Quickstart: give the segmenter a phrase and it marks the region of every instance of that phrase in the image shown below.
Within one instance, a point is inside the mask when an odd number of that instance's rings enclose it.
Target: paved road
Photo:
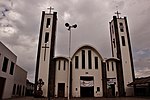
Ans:
[[[120,97],[116,98],[71,98],[70,100],[150,100],[150,98],[134,97],[123,97],[119,98]],[[49,100],[46,98],[40,98],[26,97],[20,97],[22,98],[18,98],[4,99],[7,100]],[[67,98],[52,98],[54,99],[50,99],[53,100],[69,100]]]

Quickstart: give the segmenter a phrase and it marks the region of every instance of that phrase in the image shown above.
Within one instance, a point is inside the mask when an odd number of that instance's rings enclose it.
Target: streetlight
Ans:
[[[70,88],[69,90],[70,85],[69,87],[70,83],[70,65],[71,59],[70,55],[71,47],[71,28],[76,28],[77,26],[77,24],[71,25],[70,27],[69,23],[65,23],[65,26],[68,27],[68,30],[70,34],[69,35],[69,60],[68,73],[68,100],[69,100],[69,96]]]
[[[70,32],[69,41],[69,59],[70,57],[70,52],[71,50],[70,51],[71,45],[71,28],[76,28],[78,26],[75,24],[71,26],[70,27],[69,23],[65,23],[65,26],[68,27],[68,31]]]

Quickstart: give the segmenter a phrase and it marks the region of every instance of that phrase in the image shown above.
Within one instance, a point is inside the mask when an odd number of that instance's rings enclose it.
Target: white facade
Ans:
[[[17,65],[16,65],[14,77],[13,93],[13,96],[25,96],[26,86],[27,72],[28,71],[26,71]]]
[[[101,63],[103,60],[101,56],[93,47],[87,45],[78,49],[74,54],[71,60],[72,64],[72,69],[70,71],[70,75],[68,78],[68,72],[69,74],[68,67],[68,59],[64,57],[56,57],[56,65],[55,82],[55,97],[64,96],[62,97],[67,97],[68,95],[68,80],[71,85],[69,86],[71,90],[70,93],[72,97],[84,97],[84,95],[83,91],[85,92],[87,91],[81,90],[81,88],[83,89],[87,87],[89,87],[89,88],[93,94],[91,94],[95,97],[102,97],[103,95],[102,78],[102,65]],[[85,68],[82,68],[82,50],[86,51],[85,52]],[[88,51],[92,52],[91,53],[91,66],[89,69],[88,60]],[[58,89],[58,84],[60,83],[64,83],[65,85],[64,90]],[[77,67],[75,63],[76,63],[75,58],[78,57],[78,68],[75,67]],[[95,67],[95,56],[97,59],[97,67]],[[93,80],[85,80],[81,78],[86,78],[88,79],[89,77]],[[87,84],[90,83],[90,85],[84,86],[86,85],[82,83],[84,82],[87,82]],[[66,66],[65,71],[64,68],[64,61],[67,62],[65,66]],[[59,95],[59,91],[60,91],[64,92],[62,96],[61,92]],[[68,79],[69,77],[69,81]],[[100,90],[97,90],[98,89]]]
[[[102,66],[101,61],[103,60],[99,53],[92,47],[90,46],[84,46],[82,47],[76,51],[77,52],[73,55],[72,60],[72,96],[75,97],[81,97],[81,89],[82,85],[81,80],[82,82],[81,77],[93,77],[93,80],[90,81],[94,81],[93,84],[93,89],[94,87],[93,93],[94,91],[94,97],[101,97],[103,96],[102,79],[102,68],[101,70]],[[85,52],[85,68],[82,68],[82,50],[86,51]],[[91,53],[91,67],[89,70],[88,57],[88,51],[92,52]],[[99,58],[98,59],[98,67],[96,70],[95,65],[95,57]],[[75,61],[75,57],[78,57],[78,68],[76,68]],[[97,87],[101,88],[99,89],[101,90],[97,91]]]
[[[12,94],[14,79],[14,71],[16,63],[17,57],[14,53],[12,53],[1,41],[0,43],[0,85],[1,83],[0,90],[0,98],[11,98]],[[4,63],[4,59],[6,59],[9,61],[7,62],[6,60],[6,66]],[[14,67],[14,68],[11,67],[15,66]],[[9,71],[12,70],[12,72]]]

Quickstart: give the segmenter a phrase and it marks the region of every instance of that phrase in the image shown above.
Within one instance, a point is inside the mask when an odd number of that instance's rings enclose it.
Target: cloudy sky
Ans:
[[[44,9],[47,13],[48,12],[47,8],[50,6],[54,7],[54,11],[58,12],[58,18],[56,44],[56,49],[55,56],[68,56],[68,39],[69,33],[64,25],[67,21],[71,24],[76,24],[79,26],[75,29],[72,29],[72,44],[71,51],[72,55],[80,46],[87,44],[91,45],[99,51],[103,58],[111,57],[110,37],[109,32],[109,23],[112,19],[115,14],[113,13],[118,9],[121,13],[121,17],[127,16],[128,21],[131,40],[133,56],[134,58],[134,64],[136,77],[141,77],[150,75],[150,16],[150,0],[0,0],[0,40],[11,50],[17,55],[17,64],[23,68],[28,71],[28,79],[33,82],[34,78],[36,58],[37,49],[40,24],[41,18],[41,13]]]

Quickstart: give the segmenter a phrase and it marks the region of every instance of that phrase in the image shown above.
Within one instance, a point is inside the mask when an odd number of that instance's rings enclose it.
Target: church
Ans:
[[[127,18],[125,17],[122,18],[118,16],[113,16],[113,19],[109,22],[110,28],[110,40],[111,45],[112,57],[105,59],[100,54],[93,46],[89,45],[84,45],[78,48],[70,58],[61,56],[57,57],[54,56],[55,50],[55,44],[57,21],[57,12],[49,13],[42,11],[41,25],[40,30],[38,48],[36,65],[35,82],[35,91],[38,89],[37,82],[39,79],[43,79],[44,84],[42,88],[44,98],[45,97],[110,97],[121,96],[119,97],[126,96],[134,96],[134,88],[126,86],[130,83],[133,82],[135,78],[134,71],[133,61],[131,47],[130,36],[128,27]],[[118,11],[116,15],[119,15]]]

